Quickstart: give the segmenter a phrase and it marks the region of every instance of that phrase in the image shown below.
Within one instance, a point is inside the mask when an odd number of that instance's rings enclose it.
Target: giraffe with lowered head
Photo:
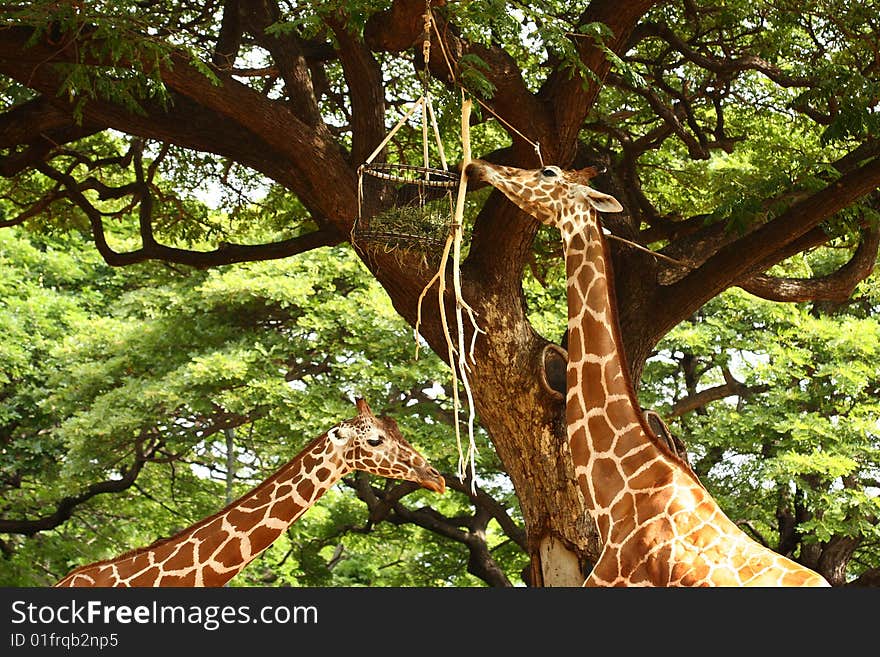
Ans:
[[[561,231],[567,280],[568,328],[568,362],[566,370],[566,424],[575,477],[583,493],[587,510],[597,526],[603,549],[584,586],[829,586],[828,582],[818,574],[752,540],[727,517],[684,460],[650,429],[641,411],[626,364],[616,310],[611,263],[598,212],[619,212],[623,209],[617,200],[588,186],[598,172],[592,167],[573,171],[551,166],[529,171],[473,159],[466,171],[468,177],[490,183],[529,215]]]
[[[365,400],[360,398],[356,400],[358,415],[339,423],[315,439],[290,461],[262,483],[217,513],[170,537],[111,559],[77,568],[57,583],[54,587],[218,587],[223,585],[268,547],[293,523],[300,517],[340,478],[356,469],[385,477],[413,481],[430,490],[440,493],[445,492],[445,480],[402,436],[394,420],[384,416],[376,417]]]

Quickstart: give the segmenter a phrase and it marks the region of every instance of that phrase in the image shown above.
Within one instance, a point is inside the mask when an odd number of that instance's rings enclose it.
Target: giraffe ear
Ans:
[[[614,213],[623,211],[623,207],[614,197],[585,186],[585,193],[587,201],[597,210],[604,213]]]
[[[355,434],[355,430],[349,427],[342,425],[331,428],[327,433],[327,435],[331,442],[340,446],[345,444],[350,441]]]

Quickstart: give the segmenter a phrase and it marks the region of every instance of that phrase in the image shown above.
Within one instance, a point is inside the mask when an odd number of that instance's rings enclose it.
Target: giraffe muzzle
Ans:
[[[480,180],[485,181],[484,173],[485,169],[485,165],[483,161],[479,160],[472,160],[465,169],[465,172],[467,176],[476,180]]]
[[[444,493],[446,489],[445,480],[443,476],[433,467],[428,467],[421,471],[418,483],[425,488],[438,493]]]

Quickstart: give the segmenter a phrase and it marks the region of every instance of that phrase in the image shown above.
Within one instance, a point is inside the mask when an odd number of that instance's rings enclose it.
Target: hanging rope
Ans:
[[[418,340],[421,315],[422,301],[432,286],[437,283],[438,304],[442,330],[447,346],[447,355],[452,375],[452,386],[456,441],[459,455],[458,476],[463,482],[469,469],[472,492],[476,492],[475,460],[477,453],[474,434],[475,410],[468,374],[471,370],[469,362],[475,363],[475,344],[479,333],[485,333],[478,326],[475,312],[463,298],[460,271],[463,230],[463,217],[467,186],[466,168],[471,159],[469,132],[470,111],[472,103],[462,94],[462,142],[463,154],[460,181],[453,218],[452,229],[445,245],[438,271],[427,283],[419,296],[415,332],[417,344],[416,353],[418,358]],[[452,281],[455,304],[456,340],[452,338],[446,312],[446,274],[451,251],[452,257]],[[468,449],[464,451],[458,420],[461,404],[459,393],[459,377],[467,398],[468,408]],[[468,316],[473,332],[469,348],[465,343],[464,315]]]
[[[418,299],[417,314],[414,330],[416,342],[416,359],[419,352],[419,331],[422,315],[422,303],[429,290],[437,284],[438,311],[443,334],[447,347],[447,357],[452,375],[452,389],[454,425],[458,455],[458,476],[463,482],[469,473],[472,492],[476,492],[475,462],[477,454],[474,431],[475,427],[475,409],[468,374],[471,370],[470,364],[475,362],[474,348],[478,334],[482,332],[476,321],[476,314],[463,297],[460,271],[463,234],[463,217],[467,187],[466,168],[471,159],[469,128],[472,102],[466,99],[462,88],[461,142],[463,152],[458,189],[450,231],[443,249],[438,270],[424,287]],[[423,52],[424,61],[423,78],[424,117],[430,119],[438,145],[443,169],[447,167],[428,85],[430,53],[430,37],[434,23],[429,0],[426,0]],[[450,254],[452,261],[452,290],[454,299],[456,336],[452,335],[446,310],[447,282]],[[468,447],[464,449],[459,420],[462,401],[459,392],[459,384],[464,389],[468,407]],[[465,343],[465,314],[470,322],[473,333],[469,348]],[[427,122],[423,122],[423,143],[427,145]],[[427,146],[423,153],[427,167]]]
[[[443,243],[450,227],[442,218],[449,219],[452,213],[451,190],[448,199],[448,207],[444,214],[440,201],[444,192],[457,185],[455,174],[449,172],[444,148],[437,123],[429,88],[428,69],[426,65],[421,74],[422,94],[409,108],[358,169],[358,216],[352,226],[351,237],[352,243],[363,241],[373,249],[380,248],[386,253],[401,248],[420,249],[438,242]],[[373,164],[373,160],[379,155],[394,136],[411,118],[417,111],[421,111],[422,153],[423,167],[400,163],[387,163]],[[407,191],[389,208],[384,195],[391,191],[387,185],[383,187],[377,179],[401,184]],[[434,138],[442,169],[430,168],[430,156],[429,124]],[[424,28],[423,55],[430,57],[430,25],[427,12]],[[415,230],[405,230],[408,221]]]

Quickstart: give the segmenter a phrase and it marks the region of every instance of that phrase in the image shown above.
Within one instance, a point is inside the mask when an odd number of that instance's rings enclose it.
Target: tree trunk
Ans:
[[[564,400],[544,384],[544,351],[549,342],[534,331],[527,320],[521,285],[512,285],[509,278],[489,278],[471,266],[465,266],[462,273],[465,300],[475,309],[481,333],[475,344],[475,361],[468,376],[477,414],[514,486],[524,520],[531,566],[530,585],[580,586],[599,555],[600,547],[594,525],[584,509],[582,497],[574,478],[564,423]],[[362,258],[389,294],[396,309],[411,325],[415,325],[419,293],[436,270],[435,265],[420,269],[402,256],[362,252]],[[448,361],[446,342],[442,334],[435,286],[425,295],[422,305],[420,332],[443,361]],[[447,302],[447,318],[454,318],[454,307]],[[455,322],[450,320],[450,330],[455,336]]]

